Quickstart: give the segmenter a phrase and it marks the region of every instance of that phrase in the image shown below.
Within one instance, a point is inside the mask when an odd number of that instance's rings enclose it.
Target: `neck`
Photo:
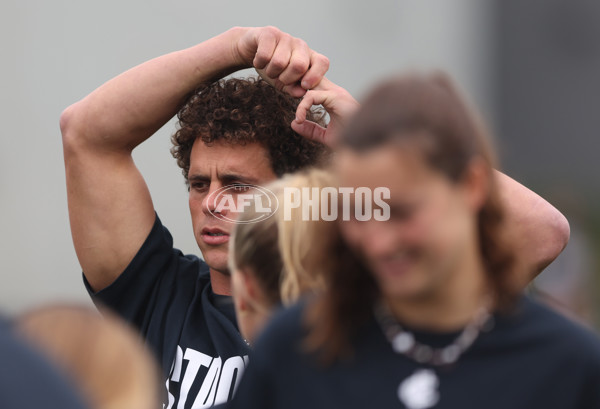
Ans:
[[[454,271],[444,280],[440,282],[429,292],[421,296],[409,299],[395,299],[383,296],[385,301],[396,318],[405,325],[415,328],[442,332],[460,330],[473,320],[480,308],[487,303],[489,294],[485,270],[479,252],[475,251],[471,257],[461,257],[461,261]]]
[[[216,270],[210,267],[210,273],[211,285],[214,293],[218,295],[222,295],[231,296],[231,280],[229,275]]]
[[[258,334],[260,334],[267,324],[271,318],[275,309],[275,307],[266,308],[265,306],[257,306],[259,307],[249,312],[249,316],[246,319],[250,324],[246,326],[246,333],[244,334],[246,341],[253,345],[257,338]],[[242,321],[238,319],[238,322]]]

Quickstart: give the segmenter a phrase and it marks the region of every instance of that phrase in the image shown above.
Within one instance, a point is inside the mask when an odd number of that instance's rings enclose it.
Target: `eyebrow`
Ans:
[[[257,185],[258,183],[257,179],[253,177],[247,176],[242,175],[234,173],[221,173],[218,177],[219,180],[225,184],[236,182],[240,182],[248,184],[252,184]],[[189,182],[210,182],[211,178],[209,176],[201,174],[195,174],[188,176]]]

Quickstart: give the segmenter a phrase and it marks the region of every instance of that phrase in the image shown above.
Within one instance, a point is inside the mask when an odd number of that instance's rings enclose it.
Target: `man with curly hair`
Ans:
[[[165,408],[206,407],[229,401],[246,365],[249,347],[238,332],[230,296],[230,280],[227,268],[227,250],[231,225],[214,216],[215,204],[209,197],[210,193],[228,186],[266,183],[283,174],[317,162],[326,154],[322,144],[309,140],[320,117],[312,116],[302,124],[294,119],[300,96],[321,82],[329,64],[328,59],[310,49],[304,42],[272,27],[260,28],[234,28],[193,47],[156,58],[131,69],[104,84],[82,100],[67,108],[61,116],[70,220],[74,244],[88,290],[95,301],[109,305],[139,329],[160,360],[166,380]],[[181,124],[173,139],[173,153],[189,185],[189,203],[194,234],[205,261],[174,249],[172,238],[155,213],[149,191],[131,156],[132,150],[152,135],[177,112]],[[218,79],[245,67],[256,67],[267,80]],[[309,137],[301,137],[294,129]]]

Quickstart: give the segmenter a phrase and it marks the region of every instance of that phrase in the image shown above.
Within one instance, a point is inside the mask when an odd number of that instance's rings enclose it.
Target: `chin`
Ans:
[[[212,250],[205,253],[203,251],[203,256],[204,260],[211,270],[215,270],[221,273],[229,276],[230,274],[228,263],[227,252],[225,252]]]
[[[400,276],[382,277],[377,280],[382,293],[391,298],[398,300],[412,301],[425,298],[431,292],[431,287],[425,278],[421,273],[415,271],[411,272],[406,272]]]
[[[231,276],[231,275],[227,262],[222,263],[222,262],[213,263],[209,263],[207,260],[207,263],[210,269],[213,270],[217,271],[222,274],[227,276]]]
[[[408,300],[412,299],[419,298],[420,294],[423,294],[424,292],[420,287],[408,284],[392,283],[383,283],[380,287],[383,294],[388,297],[398,300]]]

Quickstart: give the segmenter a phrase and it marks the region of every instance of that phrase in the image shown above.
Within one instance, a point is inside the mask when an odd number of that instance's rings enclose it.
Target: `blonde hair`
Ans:
[[[138,335],[123,322],[114,315],[104,311],[102,317],[97,311],[83,306],[63,305],[54,305],[36,309],[17,317],[16,324],[17,330],[32,344],[37,347],[59,366],[72,380],[93,409],[147,409],[160,406],[160,387],[158,366]]]
[[[234,230],[230,258],[231,270],[248,267],[258,280],[266,297],[271,304],[280,303],[287,305],[294,303],[300,297],[308,292],[317,292],[324,289],[325,283],[322,270],[312,264],[313,246],[318,242],[328,242],[323,239],[335,233],[334,223],[320,220],[303,220],[302,206],[284,209],[286,188],[307,189],[311,192],[316,188],[320,192],[323,188],[336,186],[334,177],[328,170],[313,168],[286,176],[266,186],[274,195],[280,205],[271,217],[255,223],[246,223],[260,216],[255,209],[248,209],[238,217],[238,223]]]

